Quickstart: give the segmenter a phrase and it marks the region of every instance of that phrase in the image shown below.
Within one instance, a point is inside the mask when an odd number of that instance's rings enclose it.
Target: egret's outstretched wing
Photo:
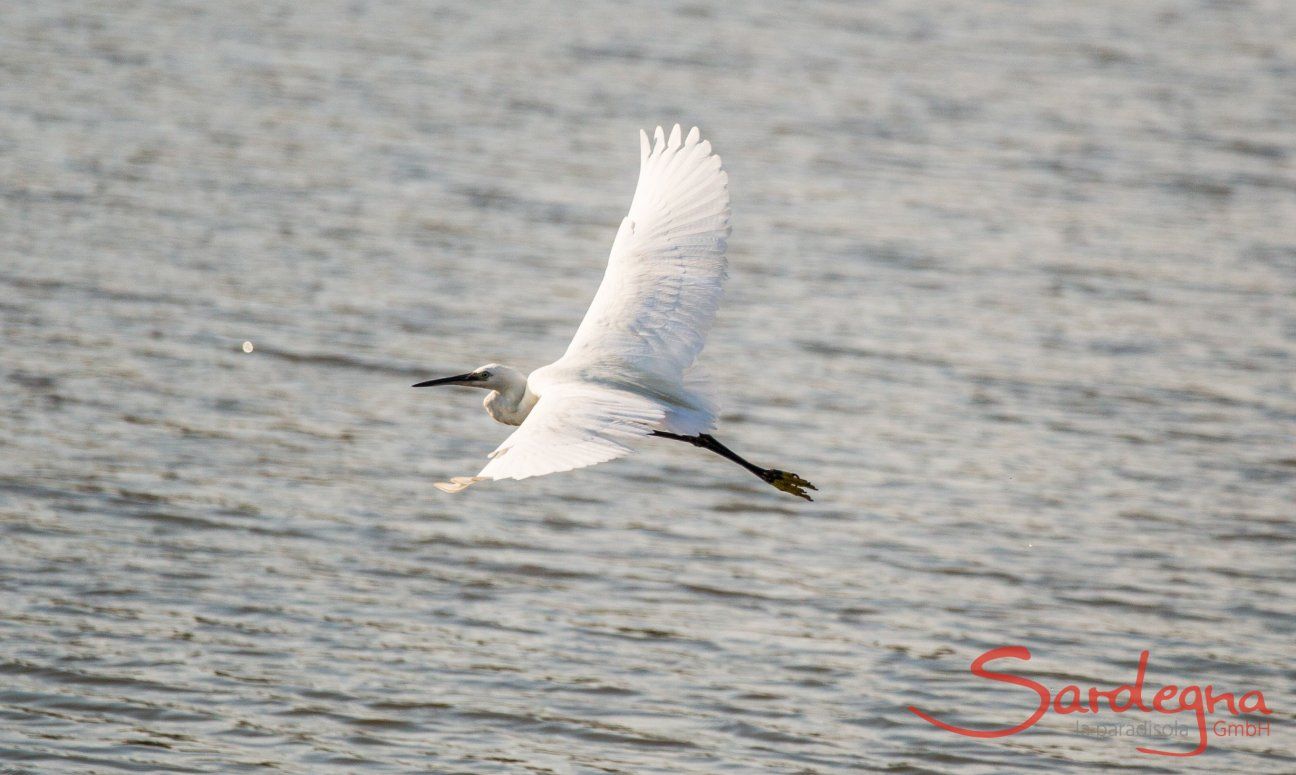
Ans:
[[[636,380],[644,375],[678,382],[701,350],[718,308],[726,275],[725,249],[730,217],[727,175],[707,141],[701,141],[696,126],[683,138],[678,124],[667,137],[659,126],[652,146],[642,131],[640,176],[630,209],[615,238],[605,276],[587,313],[561,362],[566,366],[592,366]]]
[[[548,388],[525,420],[491,455],[491,462],[475,477],[457,477],[450,483],[436,483],[438,488],[448,492],[456,492],[481,479],[523,479],[588,466],[622,457],[634,451],[628,444],[650,433],[665,417],[665,409],[650,399],[624,391],[589,384],[565,383]]]

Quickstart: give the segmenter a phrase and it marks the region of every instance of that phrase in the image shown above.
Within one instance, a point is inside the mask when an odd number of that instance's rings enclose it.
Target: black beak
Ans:
[[[469,383],[477,381],[481,378],[474,373],[468,373],[449,377],[430,380],[418,383],[411,386],[416,388],[455,384]]]

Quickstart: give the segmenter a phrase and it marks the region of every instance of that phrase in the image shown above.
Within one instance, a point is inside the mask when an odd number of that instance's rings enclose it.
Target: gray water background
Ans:
[[[0,3],[0,773],[54,772],[754,772],[1296,772],[1296,526],[1296,5],[1288,2],[468,4],[406,2],[42,3]],[[530,370],[559,356],[592,295],[637,173],[637,129],[674,121],[701,125],[730,169],[734,214],[729,293],[705,356],[726,400],[720,437],[757,461],[797,471],[820,485],[818,502],[804,505],[702,451],[663,442],[608,466],[445,496],[431,482],[476,471],[507,430],[486,418],[477,392],[409,390],[409,383],[498,360]],[[989,647],[1029,646],[1032,662],[999,664],[1047,684],[1110,687],[1132,680],[1140,650],[1152,650],[1149,685],[1196,683],[1266,693],[1271,736],[1212,738],[1205,756],[1176,760],[1134,752],[1158,740],[1087,736],[1053,713],[1025,734],[986,743],[931,728],[906,707],[979,728],[1014,725],[1034,707],[1030,692],[972,678],[967,664]]]

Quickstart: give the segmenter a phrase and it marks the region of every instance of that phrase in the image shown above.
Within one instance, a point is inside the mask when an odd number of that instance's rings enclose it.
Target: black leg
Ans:
[[[741,466],[777,489],[811,501],[814,500],[806,493],[806,489],[818,490],[813,484],[793,473],[774,469],[765,469],[752,464],[708,434],[700,434],[696,436],[689,436],[654,430],[653,435],[685,442],[711,451]]]

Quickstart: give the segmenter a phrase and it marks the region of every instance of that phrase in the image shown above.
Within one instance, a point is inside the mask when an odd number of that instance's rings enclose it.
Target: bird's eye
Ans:
[[[487,380],[491,378],[492,374],[488,371],[482,371],[478,373],[478,377],[483,380]]]

